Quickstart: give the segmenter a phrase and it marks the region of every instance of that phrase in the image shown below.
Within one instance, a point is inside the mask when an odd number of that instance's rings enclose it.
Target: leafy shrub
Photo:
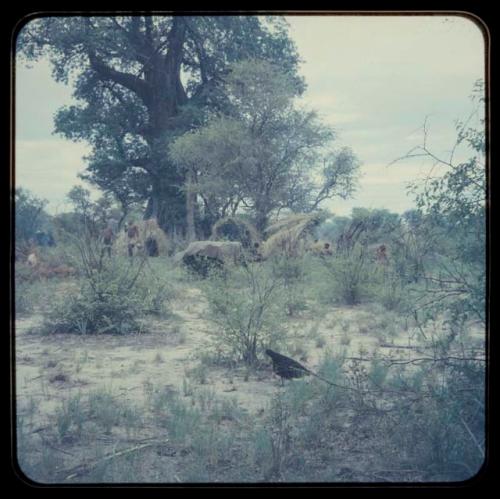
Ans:
[[[344,303],[348,305],[353,305],[360,302],[365,292],[364,288],[370,281],[373,271],[371,263],[366,254],[366,249],[360,244],[356,243],[350,251],[344,251],[336,254],[331,258],[324,258],[321,260],[331,281],[330,283],[337,297]]]
[[[81,287],[79,291],[68,292],[55,304],[45,320],[45,329],[54,332],[89,334],[113,333],[122,334],[142,331],[143,327],[139,318],[146,313],[164,313],[164,304],[166,284],[159,282],[146,271],[142,262],[122,260],[117,258],[102,263],[98,269],[86,269],[85,277],[81,281]]]
[[[393,417],[389,436],[406,459],[423,470],[430,481],[449,481],[464,480],[472,477],[478,472],[484,461],[485,449],[484,364],[464,360],[450,361],[446,364],[436,362],[431,366],[421,366],[417,369],[403,374],[403,381],[400,385],[410,390],[407,396],[402,396],[397,400],[395,409],[391,413]],[[416,389],[419,396],[410,395]],[[436,376],[436,370],[440,370],[440,375]]]
[[[216,347],[224,351],[229,358],[235,360],[241,360],[250,365],[254,364],[257,360],[257,353],[268,346],[272,346],[281,339],[283,332],[281,326],[283,318],[283,308],[280,294],[282,290],[279,281],[267,265],[251,263],[242,267],[227,267],[226,272],[214,274],[203,284],[203,290],[208,301],[210,313],[210,319],[220,328],[211,335]]]
[[[285,309],[288,316],[294,316],[297,312],[306,308],[305,295],[306,274],[307,270],[303,257],[289,257],[283,256],[273,258],[272,263],[272,270],[274,275],[280,282],[283,288],[283,294]]]

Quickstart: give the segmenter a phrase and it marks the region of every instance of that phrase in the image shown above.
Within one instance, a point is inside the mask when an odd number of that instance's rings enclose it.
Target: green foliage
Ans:
[[[94,238],[98,238],[102,230],[105,229],[112,218],[117,223],[123,215],[117,206],[115,201],[111,195],[107,193],[96,200],[92,201],[90,191],[80,186],[74,186],[67,195],[67,198],[73,207],[73,211],[57,215],[54,220],[54,224],[58,231],[59,238],[66,242],[71,240],[71,236],[78,237],[83,233],[87,234]]]
[[[35,308],[35,302],[38,295],[34,288],[35,285],[26,281],[16,279],[15,290],[15,309],[16,317],[18,317],[25,314],[29,314],[33,312]]]
[[[396,419],[391,426],[393,430],[388,433],[402,455],[406,455],[406,459],[425,471],[430,480],[460,481],[473,477],[484,463],[485,449],[484,366],[478,363],[457,359],[446,364],[434,363],[431,369],[422,366],[417,372],[403,374],[403,387],[417,387],[418,393],[427,392],[427,397],[417,397],[412,401],[405,397],[399,399],[393,413]],[[436,369],[440,370],[439,376],[435,376]]]
[[[437,310],[446,308],[451,309],[452,315],[465,314],[466,316],[473,315],[485,324],[486,270],[486,219],[485,120],[485,105],[484,82],[477,81],[472,98],[475,108],[466,121],[457,123],[457,138],[449,158],[440,158],[427,147],[427,129],[424,124],[424,143],[408,153],[407,158],[416,153],[433,162],[432,172],[423,183],[415,182],[411,189],[415,196],[418,208],[426,215],[434,227],[439,227],[445,234],[448,241],[448,251],[442,254],[427,281],[430,285],[426,290],[427,300],[424,295],[420,296],[420,308]]]
[[[106,434],[110,434],[115,426],[124,426],[128,436],[132,429],[139,429],[143,423],[143,413],[140,408],[122,400],[108,387],[89,392],[86,409],[88,419],[95,422]]]
[[[281,475],[283,469],[286,465],[293,447],[291,435],[292,430],[291,411],[291,406],[284,399],[283,395],[280,394],[272,400],[269,408],[268,415],[261,429],[257,430],[255,434],[254,457],[266,481],[273,481]]]
[[[410,286],[405,276],[401,276],[395,268],[395,261],[393,258],[388,265],[378,267],[373,271],[371,282],[367,284],[367,292],[372,300],[382,304],[385,309],[389,311],[396,311],[402,313],[407,313],[411,307],[411,295]]]
[[[337,216],[333,217],[327,217],[316,229],[316,236],[320,239],[335,242],[346,229],[350,221],[350,217],[344,216]]]
[[[287,208],[297,211],[310,211],[317,208],[321,202],[336,195],[347,197],[354,191],[354,181],[359,164],[353,153],[347,148],[321,155],[319,151],[333,139],[333,130],[320,122],[315,112],[297,110],[293,100],[299,90],[292,74],[285,72],[278,66],[262,60],[249,59],[235,63],[224,80],[224,88],[229,104],[224,115],[212,117],[205,126],[179,137],[170,148],[170,157],[176,164],[190,171],[196,181],[193,187],[203,198],[207,210],[218,218],[235,213],[240,204],[253,216],[258,230],[262,231],[266,226],[270,216],[276,209]]]
[[[368,375],[373,384],[377,387],[382,386],[386,379],[389,373],[389,367],[378,359],[376,357],[371,363],[369,373]]]
[[[55,117],[56,131],[71,140],[86,141],[91,144],[87,170],[83,176],[105,191],[113,192],[124,208],[136,201],[148,201],[147,215],[156,217],[163,229],[186,224],[184,176],[168,158],[164,151],[175,137],[200,124],[209,111],[227,106],[227,100],[216,84],[226,72],[229,64],[240,59],[254,58],[267,60],[279,66],[292,77],[299,93],[305,86],[297,74],[298,56],[284,20],[277,16],[96,16],[52,17],[48,16],[28,21],[19,34],[16,46],[20,60],[28,62],[44,57],[50,60],[56,81],[74,84],[75,104],[59,110]]]
[[[248,364],[254,364],[257,360],[257,354],[262,350],[282,340],[282,328],[283,308],[280,297],[281,289],[279,281],[273,274],[268,265],[250,263],[241,267],[228,267],[223,274],[214,274],[203,284],[203,291],[208,301],[210,312],[209,318],[218,326],[219,330],[214,331],[213,338],[215,346],[231,359],[236,361],[241,360]]]
[[[460,340],[436,337],[428,344],[442,357],[428,356],[426,362],[412,363],[384,358],[346,363],[344,351],[333,355],[327,352],[317,370],[320,375],[339,386],[331,386],[313,377],[289,382],[275,392],[261,415],[248,415],[235,398],[219,398],[213,388],[194,389],[184,397],[161,384],[149,392],[150,410],[145,411],[118,397],[109,389],[101,389],[71,397],[56,407],[53,443],[72,453],[90,443],[96,444],[94,458],[83,461],[89,467],[81,479],[92,481],[98,475],[105,482],[121,481],[133,472],[133,481],[141,482],[154,475],[154,481],[169,481],[174,478],[165,470],[162,456],[175,456],[176,476],[179,481],[238,482],[287,482],[362,479],[367,476],[371,479],[395,480],[394,476],[405,481],[457,481],[472,477],[483,463],[485,451],[484,390],[484,363],[460,357]],[[23,411],[18,423],[19,456],[30,477],[43,475],[47,481],[54,482],[61,476],[56,472],[67,467],[58,463],[45,439],[43,448],[33,436],[36,404],[31,403]],[[144,438],[144,428],[158,428],[155,445],[135,458],[118,455],[101,470],[97,467],[99,459],[120,449],[119,436],[123,429],[133,430],[135,438]],[[338,468],[354,450],[360,466],[352,469],[352,475],[347,476]],[[104,451],[105,439],[95,439],[100,432],[103,437],[113,434],[110,453]],[[370,469],[376,470],[376,476],[371,476]]]
[[[100,229],[104,226],[109,215],[110,201],[107,197],[95,203],[90,200],[89,192],[80,188],[74,188],[69,195],[73,201],[78,222],[71,232],[65,232],[66,242],[62,251],[67,254],[81,277],[79,290],[71,289],[52,303],[46,318],[44,329],[50,332],[89,334],[116,333],[123,334],[144,331],[140,318],[146,314],[164,315],[166,311],[166,301],[173,296],[171,288],[163,277],[159,277],[154,267],[148,264],[147,257],[129,259],[116,256],[108,257],[103,250],[103,243],[99,237]]]
[[[48,201],[40,198],[36,196],[28,190],[23,188],[16,188],[14,198],[15,206],[15,231],[16,243],[26,243],[35,236],[35,233],[41,229],[48,222],[48,216],[44,210]]]
[[[201,361],[199,365],[187,371],[186,374],[188,377],[197,383],[203,385],[207,383],[208,375],[208,369],[206,365]]]
[[[272,272],[279,281],[283,288],[283,295],[286,312],[288,316],[293,316],[306,308],[305,291],[307,275],[307,262],[301,257],[291,257],[281,256],[272,259]]]
[[[140,332],[140,327],[136,319],[142,304],[138,295],[130,296],[130,286],[122,287],[123,277],[115,275],[111,283],[107,276],[107,271],[96,277],[89,282],[84,282],[79,293],[65,296],[63,301],[54,307],[47,319],[47,326],[54,332],[88,334]]]
[[[16,317],[31,314],[41,310],[42,312],[53,304],[53,298],[60,290],[63,285],[63,280],[59,279],[52,279],[48,280],[39,278],[33,274],[33,269],[25,265],[17,264],[15,271],[15,309]]]
[[[396,213],[392,213],[386,209],[377,209],[353,208],[350,217],[352,225],[362,224],[363,231],[358,240],[361,244],[366,245],[387,241],[391,239],[400,226],[400,216]]]
[[[308,404],[315,395],[313,390],[311,390],[309,380],[299,379],[290,384],[285,395],[285,400],[288,405],[293,408],[294,414],[301,415],[306,414]]]
[[[365,287],[370,281],[373,271],[372,265],[367,256],[365,247],[357,243],[351,251],[338,253],[331,258],[325,258],[321,260],[327,274],[331,288],[335,292],[331,293],[342,302],[348,305],[353,305],[359,303],[365,293]]]
[[[186,404],[178,397],[172,395],[168,401],[168,414],[165,419],[165,425],[173,442],[183,445],[189,445],[192,441],[193,436],[199,431],[199,427],[202,420],[202,413],[198,408]]]
[[[79,291],[71,290],[54,303],[46,318],[44,329],[51,332],[86,334],[98,334],[109,333],[124,334],[142,332],[144,327],[140,321],[141,317],[148,313],[166,314],[165,301],[168,297],[168,287],[146,268],[143,261],[116,258],[101,262],[101,267],[94,269],[82,263],[84,276]]]
[[[135,407],[121,401],[111,389],[101,388],[90,392],[84,396],[80,393],[62,401],[55,411],[55,420],[58,439],[64,443],[76,443],[86,436],[85,430],[89,431],[93,425],[106,434],[110,434],[114,427],[125,424],[127,431],[132,427],[138,427],[142,421],[140,413]]]

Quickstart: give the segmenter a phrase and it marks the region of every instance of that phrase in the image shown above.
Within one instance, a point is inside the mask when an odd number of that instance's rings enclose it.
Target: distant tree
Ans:
[[[244,193],[243,186],[239,181],[239,174],[237,170],[240,166],[235,155],[239,149],[245,148],[244,142],[247,138],[242,127],[234,120],[219,118],[213,120],[203,127],[194,132],[188,133],[174,141],[170,149],[170,157],[178,166],[186,171],[187,210],[190,215],[188,219],[189,230],[192,239],[195,222],[195,218],[202,218],[201,224],[210,227],[219,219],[236,213],[241,204]]]
[[[351,220],[349,216],[331,216],[324,221],[316,230],[316,234],[319,239],[324,239],[330,241],[336,241],[345,230]]]
[[[279,16],[75,16],[71,17],[45,17],[32,20],[22,28],[17,40],[17,50],[22,61],[32,61],[47,57],[52,65],[54,78],[58,81],[73,85],[76,104],[60,109],[55,118],[56,131],[71,140],[89,142],[92,147],[84,177],[105,191],[113,192],[117,198],[126,201],[144,200],[147,204],[145,218],[155,217],[166,231],[184,230],[186,223],[186,206],[185,173],[174,166],[166,154],[168,144],[179,135],[203,122],[207,109],[222,108],[226,104],[217,87],[231,62],[250,57],[262,58],[278,64],[293,80],[299,93],[305,87],[297,72],[298,57],[294,45],[288,36],[286,22]]]
[[[72,212],[58,214],[54,220],[55,224],[59,230],[62,230],[61,236],[80,236],[84,234],[91,238],[98,238],[99,234],[108,224],[113,217],[118,223],[120,215],[123,215],[120,209],[117,208],[115,200],[109,195],[105,195],[94,201],[91,198],[91,194],[89,190],[81,186],[74,186],[67,195],[68,200],[72,206]]]
[[[16,242],[26,243],[35,236],[36,232],[42,229],[43,225],[47,222],[48,216],[44,209],[49,201],[39,198],[27,189],[20,187],[15,189],[15,232]]]
[[[387,241],[391,240],[394,234],[399,230],[401,222],[401,218],[399,214],[391,212],[386,209],[378,209],[352,208],[351,219],[353,224],[362,223],[364,229],[360,240],[365,244],[370,244]]]
[[[202,200],[205,212],[214,219],[235,213],[240,208],[252,213],[257,228],[263,231],[271,215],[283,209],[294,211],[311,211],[317,209],[321,202],[334,196],[347,197],[352,193],[359,164],[353,153],[346,148],[338,152],[326,151],[334,137],[332,129],[321,123],[315,112],[298,108],[293,100],[298,93],[293,78],[276,66],[263,60],[248,60],[233,64],[223,87],[229,103],[224,114],[213,117],[205,126],[179,137],[169,149],[172,160],[189,171],[193,190]]]

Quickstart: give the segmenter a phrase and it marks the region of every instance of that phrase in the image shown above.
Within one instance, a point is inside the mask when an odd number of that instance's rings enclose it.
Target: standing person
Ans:
[[[128,253],[129,257],[132,257],[134,248],[138,245],[139,239],[139,229],[137,225],[132,221],[130,221],[128,225],[127,233],[128,241]]]
[[[109,258],[111,257],[111,248],[113,243],[114,237],[114,232],[110,225],[109,225],[102,231],[101,235],[103,244],[104,245],[102,249],[101,256],[106,252],[107,253]]]

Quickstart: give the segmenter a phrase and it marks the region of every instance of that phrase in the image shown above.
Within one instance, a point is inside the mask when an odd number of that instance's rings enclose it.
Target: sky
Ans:
[[[456,120],[466,118],[473,108],[469,98],[475,81],[484,77],[485,42],[480,28],[469,19],[458,16],[287,16],[290,26],[290,35],[295,42],[302,61],[300,71],[305,78],[308,88],[300,104],[316,110],[336,132],[335,147],[349,146],[361,161],[361,176],[356,194],[349,200],[334,199],[323,206],[338,215],[348,215],[353,207],[384,208],[400,213],[414,206],[413,198],[406,193],[408,183],[422,177],[431,165],[421,160],[408,160],[391,165],[389,164],[423,142],[422,125],[426,121],[428,129],[428,145],[436,154],[445,156],[454,145]],[[29,67],[16,66],[16,185],[28,188],[37,195],[48,200],[47,210],[51,213],[61,212],[68,208],[64,198],[73,185],[87,185],[76,176],[85,168],[84,155],[91,151],[85,143],[74,143],[53,134],[53,117],[58,108],[72,103],[71,88],[52,80],[49,60],[43,58]]]

